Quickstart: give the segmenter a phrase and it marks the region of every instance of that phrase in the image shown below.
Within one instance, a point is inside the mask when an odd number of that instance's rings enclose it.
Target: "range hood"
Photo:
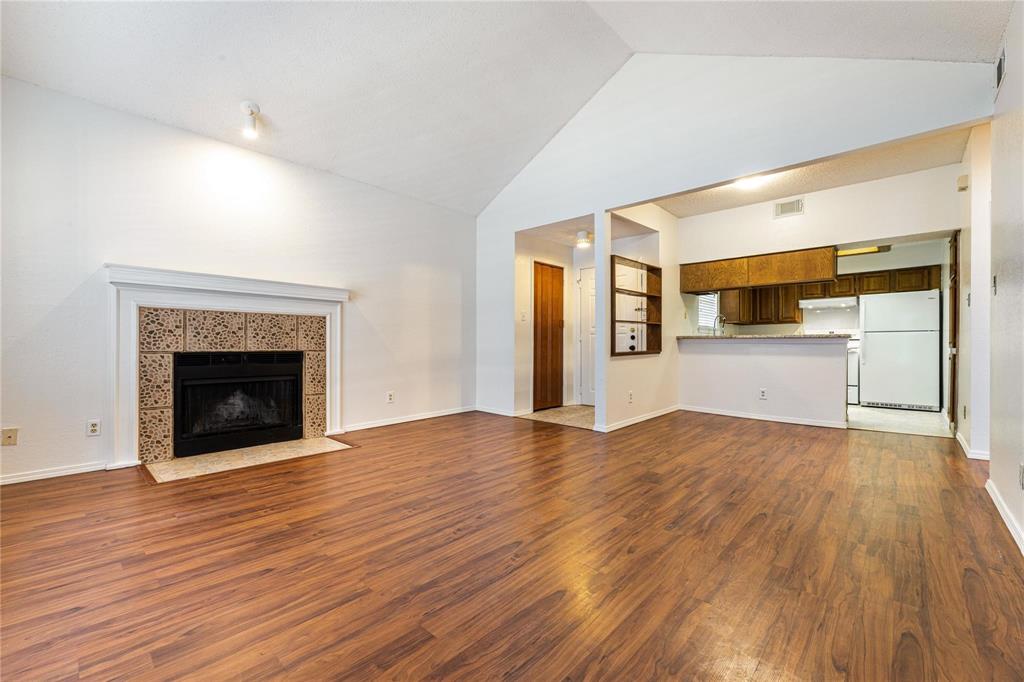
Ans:
[[[857,307],[859,301],[855,295],[848,297],[825,298],[813,299],[803,299],[798,302],[801,309],[847,309]]]

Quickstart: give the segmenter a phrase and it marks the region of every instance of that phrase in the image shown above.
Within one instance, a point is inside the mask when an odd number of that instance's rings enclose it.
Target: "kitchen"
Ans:
[[[681,265],[681,292],[698,295],[699,334],[679,338],[681,362],[690,370],[684,374],[681,402],[686,408],[819,425],[951,437],[949,421],[943,410],[950,404],[950,356],[949,289],[955,281],[956,233],[950,233],[919,239],[903,238]],[[707,393],[708,382],[731,388]]]

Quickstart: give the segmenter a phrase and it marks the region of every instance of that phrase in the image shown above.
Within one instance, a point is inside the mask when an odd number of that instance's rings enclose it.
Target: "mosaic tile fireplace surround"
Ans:
[[[302,398],[303,406],[303,438],[323,437],[327,425],[326,402],[327,383],[326,342],[327,319],[323,316],[149,307],[140,307],[138,336],[138,455],[142,464],[173,459],[174,386],[173,371],[175,353],[196,352],[301,351],[303,358]]]

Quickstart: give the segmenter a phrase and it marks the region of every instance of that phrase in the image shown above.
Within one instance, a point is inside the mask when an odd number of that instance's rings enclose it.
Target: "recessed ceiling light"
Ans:
[[[257,125],[257,118],[261,110],[258,105],[249,101],[243,101],[240,105],[244,115],[245,119],[241,134],[247,139],[253,140],[259,138],[259,133]]]

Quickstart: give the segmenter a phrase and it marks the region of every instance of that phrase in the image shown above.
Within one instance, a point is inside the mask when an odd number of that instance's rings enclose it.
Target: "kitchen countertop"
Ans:
[[[849,340],[850,334],[803,334],[781,335],[756,335],[721,335],[717,336],[707,335],[690,335],[676,336],[677,340],[719,340],[723,341],[728,340],[732,341],[739,340],[771,340],[784,339],[788,340],[797,339],[819,340],[824,339],[834,339]]]

